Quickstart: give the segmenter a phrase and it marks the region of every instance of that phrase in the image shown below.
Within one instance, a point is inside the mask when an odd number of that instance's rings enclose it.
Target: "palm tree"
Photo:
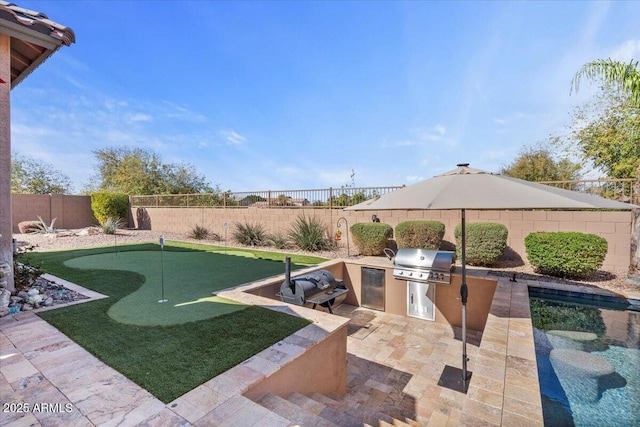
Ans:
[[[578,91],[581,78],[585,77],[590,80],[601,78],[608,85],[614,85],[619,84],[624,91],[629,94],[629,99],[632,106],[640,109],[640,71],[638,68],[638,61],[631,60],[628,64],[608,58],[605,60],[598,60],[585,64],[575,75],[572,81],[572,89]]]
[[[577,72],[572,81],[572,86],[577,92],[579,88],[580,78],[585,77],[591,80],[598,78],[603,79],[604,83],[608,85],[619,85],[629,96],[629,102],[631,106],[640,109],[640,71],[638,68],[638,61],[631,60],[628,64],[610,59],[598,60],[586,64]],[[632,240],[635,246],[632,256],[631,268],[637,275],[640,270],[640,212],[636,211],[635,218],[635,230],[632,234]],[[640,165],[638,171],[638,178],[635,189],[636,195],[640,194]],[[639,132],[636,128],[635,132]]]

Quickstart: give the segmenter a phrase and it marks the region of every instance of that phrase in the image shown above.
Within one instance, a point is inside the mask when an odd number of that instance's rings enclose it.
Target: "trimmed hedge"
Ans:
[[[466,263],[470,265],[483,266],[494,266],[505,251],[508,234],[508,230],[505,225],[497,223],[472,223],[466,225]],[[455,229],[454,233],[456,241],[456,256],[461,259],[461,223]]]
[[[128,220],[129,198],[127,194],[121,193],[93,193],[91,196],[91,207],[94,215],[100,224],[109,218],[121,218],[126,224]]]
[[[19,222],[18,227],[21,234],[34,233],[41,231],[40,227],[41,223],[40,221],[21,221],[23,222]]]
[[[359,223],[349,227],[354,238],[355,243],[362,255],[369,256],[381,255],[389,240],[393,235],[393,230],[390,225],[382,223]]]
[[[525,239],[525,246],[527,257],[530,263],[539,273],[559,277],[585,278],[594,274],[602,265],[608,250],[608,243],[605,239],[597,235],[577,232],[532,232]]]
[[[395,236],[397,244],[399,248],[419,248],[435,250],[439,249],[443,239],[445,231],[445,226],[442,222],[436,221],[414,220],[401,222],[395,227]]]

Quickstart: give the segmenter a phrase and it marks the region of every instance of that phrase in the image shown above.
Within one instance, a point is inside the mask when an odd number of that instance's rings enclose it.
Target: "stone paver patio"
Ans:
[[[473,373],[468,393],[463,394],[437,385],[445,365],[461,368],[461,341],[455,338],[456,331],[442,324],[348,306],[338,307],[337,314],[350,317],[348,345],[348,390],[346,396],[338,397],[341,405],[373,414],[378,412],[403,421],[408,425],[443,426],[542,426],[542,415],[528,300],[527,285],[538,286],[535,282],[510,283],[507,278],[500,278],[484,333],[469,332],[468,344],[469,368]],[[294,422],[242,396],[247,384],[278,368],[272,361],[259,356],[215,378],[168,404],[163,403],[116,371],[101,362],[32,312],[27,312],[0,318],[0,399],[3,409],[0,419],[0,426],[108,426],[112,425],[179,426],[241,425],[246,426],[289,426]],[[332,407],[333,400],[328,396],[322,408]],[[390,421],[381,416],[381,426]]]

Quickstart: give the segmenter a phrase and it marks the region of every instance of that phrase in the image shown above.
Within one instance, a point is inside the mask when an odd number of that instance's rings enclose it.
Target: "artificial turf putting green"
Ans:
[[[125,252],[160,251],[157,244],[120,245],[116,256],[111,246],[77,250],[34,253],[28,255],[27,261],[33,265],[39,265],[45,271],[109,296],[108,298],[37,313],[42,317],[91,353],[138,384],[166,403],[171,401],[225,371],[309,324],[308,320],[255,306],[230,313],[197,321],[163,326],[143,326],[120,323],[107,314],[114,304],[144,286],[146,279],[141,273],[121,269],[92,268],[81,269],[68,267],[67,262],[84,256],[101,254],[122,260]],[[174,242],[165,245],[164,256],[171,252],[196,254],[202,252],[223,252],[224,248]],[[283,273],[285,254],[246,250],[243,255],[249,253],[258,260],[272,260],[264,265],[281,265],[276,274]],[[293,269],[322,262],[321,258],[291,254]],[[251,259],[238,256],[229,256],[239,261]],[[261,278],[254,270],[252,280]],[[245,263],[240,263],[240,269],[248,270]],[[155,305],[160,297],[154,296]]]
[[[181,324],[217,316],[246,308],[244,305],[211,295],[210,293],[261,278],[283,273],[283,265],[280,261],[257,259],[251,252],[241,251],[229,251],[227,255],[208,251],[193,251],[181,252],[157,251],[132,251],[97,254],[74,258],[65,262],[65,266],[83,270],[99,269],[132,271],[144,276],[145,280],[142,286],[117,302],[108,311],[109,316],[118,322],[140,326]],[[157,302],[163,297],[169,301],[163,303]]]

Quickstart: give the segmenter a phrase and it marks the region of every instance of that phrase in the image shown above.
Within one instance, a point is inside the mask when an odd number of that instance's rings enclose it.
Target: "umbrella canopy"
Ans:
[[[462,307],[462,371],[457,380],[451,380],[446,373],[456,371],[446,370],[439,383],[459,391],[467,392],[469,381],[471,374],[467,371],[466,332],[466,306],[468,295],[468,289],[466,281],[466,247],[465,210],[514,210],[537,209],[605,209],[630,210],[638,206],[619,202],[592,195],[552,187],[471,168],[466,163],[457,165],[456,169],[418,183],[344,209],[347,210],[461,210],[461,247],[462,281],[460,291]]]
[[[631,210],[637,206],[583,193],[558,188],[470,168],[467,164],[460,164],[456,169],[398,190],[344,209],[347,210],[456,210],[460,209],[479,210],[520,209],[610,209]]]

